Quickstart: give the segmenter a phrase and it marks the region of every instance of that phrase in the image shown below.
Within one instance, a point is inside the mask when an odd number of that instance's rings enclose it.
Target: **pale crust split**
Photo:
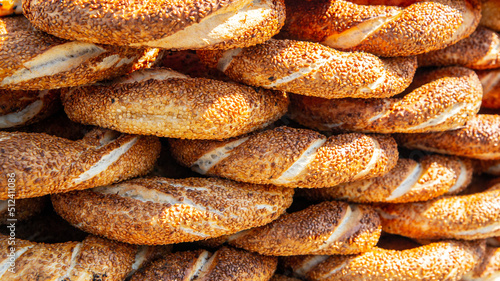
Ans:
[[[132,134],[153,135],[165,137],[195,139],[222,139],[241,135],[266,126],[275,121],[285,114],[289,102],[285,92],[274,91],[237,84],[202,78],[191,78],[177,72],[166,69],[148,69],[134,72],[130,76],[118,79],[110,84],[99,84],[62,90],[62,96],[63,105],[68,116],[73,120],[80,123],[97,125]]]
[[[362,5],[342,0],[326,0],[314,1],[290,0],[287,3],[287,17],[283,32],[283,37],[318,42],[337,49],[353,51],[363,51],[382,56],[406,56],[415,55],[446,47],[470,35],[478,25],[481,15],[481,6],[479,0],[450,0],[418,1],[408,6],[404,7],[377,5]]]
[[[214,0],[210,1],[200,0],[182,2],[182,1],[163,0],[151,2],[134,1],[124,5],[119,1],[99,1],[90,2],[82,0],[54,0],[42,1],[30,0],[23,3],[24,14],[36,27],[55,36],[72,40],[114,45],[126,45],[134,47],[157,47],[165,49],[226,49],[249,46],[264,42],[276,34],[284,24],[285,16],[285,9],[283,0]]]
[[[240,181],[263,184],[272,184],[290,187],[315,188],[334,186],[344,182],[364,179],[383,175],[395,166],[398,156],[396,145],[391,137],[382,135],[344,134],[327,138],[319,133],[309,130],[281,127],[249,135],[247,140],[235,146],[228,147],[229,144],[234,144],[235,138],[222,141],[180,140],[170,139],[173,157],[180,163],[195,170],[199,168],[197,161],[206,155],[214,155],[209,169],[202,171],[207,175],[220,176]],[[222,158],[213,152],[223,147],[225,151]]]
[[[3,235],[0,239],[0,245],[3,249],[0,255],[0,278],[3,280],[20,281],[31,280],[94,280],[119,281],[124,279],[131,269],[137,247],[92,236],[89,236],[81,242],[70,242],[53,244],[35,243],[24,240],[16,239],[14,248],[16,249],[15,268],[15,273],[8,270],[9,266],[9,256],[6,255],[10,253],[9,238]],[[4,271],[1,269],[8,269]]]
[[[351,205],[344,202],[331,201],[313,205],[303,210],[294,213],[282,215],[276,220],[267,225],[230,236],[228,240],[230,245],[265,255],[277,256],[308,255],[354,254],[364,252],[374,247],[380,237],[381,227],[378,215],[370,206],[360,205]]]
[[[415,57],[381,59],[371,54],[342,52],[314,43],[289,40],[276,40],[272,39],[262,44],[248,48],[225,51],[199,51],[198,54],[203,62],[212,68],[217,68],[233,79],[246,84],[285,91],[303,95],[327,98],[343,98],[347,97],[366,98],[379,98],[393,96],[402,92],[411,82],[417,66]]]
[[[0,146],[3,152],[0,156],[0,167],[2,171],[7,171],[15,174],[15,198],[27,198],[79,189],[83,189],[108,184],[147,173],[153,166],[160,152],[160,142],[156,137],[138,136],[122,134],[107,129],[94,129],[81,140],[75,141],[47,135],[42,133],[0,132]],[[0,199],[7,199],[9,194],[8,189],[8,177],[0,177]]]
[[[414,134],[406,134],[394,135],[399,144],[408,148],[426,150],[439,153],[461,156],[484,160],[496,160],[500,159],[500,147],[498,144],[500,141],[500,116],[496,115],[478,114],[468,121],[464,127],[454,130],[441,132]]]
[[[2,44],[0,48],[0,88],[14,90],[36,90],[51,89],[81,85],[125,74],[144,65],[143,61],[147,58],[153,60],[158,53],[151,53],[147,50],[122,47],[99,45],[77,41],[68,41],[51,36],[34,28],[28,20],[22,16],[0,18],[0,34],[2,38]]]
[[[381,217],[383,230],[390,233],[397,234],[413,238],[426,239],[445,239],[449,238],[471,240],[499,236],[500,234],[500,183],[483,192],[469,195],[453,196],[448,196],[424,202],[380,205],[377,209]]]
[[[450,67],[431,71],[417,72],[413,82],[404,97],[377,99],[326,99],[296,95],[291,95],[291,105],[289,109],[291,118],[307,127],[322,131],[341,131],[343,130],[380,133],[410,133],[444,131],[456,129],[462,126],[476,114],[480,109],[482,94],[482,89],[480,81],[474,71],[461,67]]]
[[[417,162],[411,159],[399,159],[397,165],[384,176],[353,182],[345,183],[331,188],[309,189],[304,189],[298,190],[298,194],[311,200],[320,200],[318,201],[343,199],[352,202],[359,202],[363,203],[374,202],[400,203],[430,200],[444,194],[455,194],[466,188],[472,179],[473,167],[471,161],[454,157],[435,155],[424,157]]]
[[[264,225],[279,217],[292,202],[293,190],[274,186],[262,186],[212,178],[191,178],[178,180],[157,177],[133,180],[109,186],[76,192],[53,195],[52,200],[55,210],[65,219],[82,230],[126,243],[156,245],[171,244],[201,240],[234,233],[250,228]]]
[[[297,271],[306,263],[311,260],[312,256],[301,256],[286,258],[285,265],[293,270],[295,274],[313,281],[353,281],[370,280],[375,281],[398,280],[441,280],[458,281],[478,263],[484,252],[484,242],[480,241],[467,242],[461,241],[442,241],[414,248],[402,250],[390,250],[379,248],[358,255],[344,256],[329,256],[315,262],[302,272]]]
[[[460,65],[474,69],[494,69],[500,67],[500,37],[499,33],[493,31],[482,27],[479,27],[468,37],[446,48],[422,54],[418,56],[417,55],[419,67],[428,66],[437,66]]]
[[[270,279],[276,269],[278,262],[277,257],[269,257],[249,252],[228,247],[223,247],[213,253],[201,249],[174,253],[167,255],[163,258],[153,262],[147,267],[132,276],[131,281],[168,280],[187,280],[192,281],[215,280],[240,281],[266,281]]]

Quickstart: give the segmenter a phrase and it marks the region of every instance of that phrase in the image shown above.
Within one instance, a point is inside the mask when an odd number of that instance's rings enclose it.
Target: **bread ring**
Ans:
[[[15,200],[11,199],[5,200],[0,200],[0,224],[7,224],[10,222],[15,222],[27,219],[41,212],[43,208],[47,205],[48,198],[44,197],[38,197],[34,198],[22,199]]]
[[[379,216],[374,209],[366,205],[351,205],[344,202],[326,201],[309,207],[303,210],[289,214],[284,214],[274,221],[264,226],[241,232],[229,237],[228,241],[230,245],[259,253],[263,255],[274,256],[313,255],[355,254],[367,251],[376,245],[381,233],[381,228]]]
[[[14,14],[22,14],[22,0],[1,0],[0,3],[0,16],[6,16]]]
[[[136,68],[136,63],[140,60],[155,55],[155,51],[112,46],[98,45],[76,41],[69,42],[46,34],[37,30],[22,16],[13,17],[0,19],[0,34],[2,38],[2,44],[0,48],[0,88],[16,90],[35,90],[50,89],[81,85],[127,73]]]
[[[446,48],[422,54],[418,56],[417,55],[419,67],[428,66],[462,65],[474,69],[492,69],[500,67],[500,35],[493,31],[485,28],[479,27],[468,37]]]
[[[263,256],[245,251],[227,247],[223,247],[212,254],[205,250],[199,250],[179,252],[170,254],[161,259],[154,262],[148,267],[141,270],[132,276],[131,281],[168,280],[188,280],[199,281],[203,280],[266,281],[270,279],[276,269],[278,263],[277,258]]]
[[[143,71],[134,72],[127,78],[119,80],[110,85],[97,85],[67,89],[62,91],[62,98],[65,111],[72,120],[80,123],[97,125],[128,133],[154,135],[165,137],[197,139],[220,139],[232,137],[244,134],[256,129],[264,127],[280,118],[287,111],[288,99],[284,92],[277,92],[236,84],[201,78],[190,78],[182,74],[166,69],[147,69]]]
[[[471,240],[492,237],[500,235],[500,184],[497,184],[485,191],[478,193],[468,195],[444,197],[424,202],[395,204],[386,204],[378,206],[377,209],[381,217],[383,230],[387,232],[413,238],[426,239],[440,239],[449,238]]]
[[[235,80],[246,84],[285,91],[303,95],[327,98],[342,98],[346,97],[367,98],[374,97],[378,98],[392,96],[402,92],[411,82],[417,66],[415,57],[380,59],[372,54],[342,52],[314,43],[289,40],[270,40],[262,44],[244,49],[235,49],[227,51],[198,51],[202,61],[212,68],[216,68]]]
[[[476,72],[482,84],[483,88],[483,95],[481,107],[485,108],[496,109],[500,109],[500,69],[493,69],[495,70],[478,71]]]
[[[496,0],[482,0],[482,15],[481,19],[480,24],[496,31],[500,31],[500,19],[498,15],[500,14],[500,3]]]
[[[95,187],[108,184],[147,173],[153,166],[159,154],[160,146],[159,140],[155,137],[127,135],[104,129],[95,129],[78,142],[38,133],[6,132],[0,132],[0,169],[8,175],[0,178],[0,200],[11,199],[13,194],[16,199],[42,196],[48,194]]]
[[[500,248],[492,247],[486,247],[486,251],[483,257],[481,262],[477,264],[475,268],[464,276],[461,281],[493,281],[497,280],[500,276]]]
[[[17,281],[34,280],[89,280],[122,281],[132,269],[135,253],[138,247],[95,237],[89,236],[81,242],[70,242],[53,244],[35,243],[25,240],[15,239],[15,244],[6,236],[1,236],[0,241],[0,247],[2,251],[0,255],[0,279],[5,280]],[[15,266],[12,271],[10,262],[14,262]]]
[[[0,129],[4,129],[9,128],[28,125],[44,119],[57,111],[61,107],[60,102],[60,90],[26,91],[0,90]]]
[[[404,250],[388,250],[380,248],[376,248],[371,251],[352,256],[301,256],[288,258],[287,263],[297,276],[304,276],[311,281],[321,280],[326,281],[333,280],[338,281],[377,280],[444,280],[457,281],[475,266],[484,253],[484,243],[479,242],[451,241],[444,241]]]
[[[398,143],[408,148],[425,150],[439,153],[455,155],[485,160],[496,160],[500,159],[500,147],[498,144],[500,141],[500,115],[479,114],[468,121],[466,125],[462,128],[455,130],[443,132],[426,133],[418,134],[401,134],[396,136]]]
[[[247,136],[220,141],[180,140],[170,139],[172,154],[178,162],[202,174],[219,176],[239,181],[263,184],[271,184],[289,187],[317,188],[334,186],[340,183],[379,176],[386,173],[395,166],[398,156],[396,145],[391,137],[381,135],[345,134],[327,138],[319,133],[310,130],[279,127],[275,129],[257,133]]]
[[[331,188],[309,189],[304,189],[298,190],[300,196],[313,200],[319,201],[344,199],[353,202],[359,202],[363,203],[374,202],[400,203],[430,200],[444,194],[454,194],[459,192],[466,188],[472,179],[473,167],[471,161],[456,158],[437,155],[423,157],[418,162],[411,159],[399,159],[395,167],[386,174],[380,177],[368,179],[361,181],[345,183]]]
[[[479,0],[440,0],[418,1],[406,7],[362,5],[343,0],[323,0],[315,1],[287,0],[287,16],[284,28],[284,36],[296,39],[318,42],[336,49],[355,51],[363,51],[382,56],[406,56],[415,55],[446,47],[470,35],[478,25],[481,15],[481,6]]]
[[[262,186],[240,183],[214,178],[191,178],[178,180],[155,177],[156,178],[138,179],[105,187],[100,187],[85,191],[57,194],[52,197],[54,208],[63,218],[84,231],[104,236],[119,241],[135,244],[170,244],[200,240],[233,233],[266,224],[279,217],[292,202],[293,190],[272,186]]]
[[[128,45],[134,47],[148,46],[166,49],[194,49],[231,48],[251,46],[265,41],[277,33],[284,23],[285,11],[283,0],[236,0],[226,1],[216,0],[208,2],[203,0],[191,1],[173,1],[165,0],[148,3],[141,1],[134,1],[125,6],[118,1],[105,1],[99,0],[92,2],[84,1],[62,0],[34,1],[28,0],[23,3],[24,14],[36,27],[55,36],[72,40],[78,40],[95,43],[115,45]]]
[[[460,67],[451,67],[428,72],[417,73],[414,82],[410,87],[414,89],[403,97],[397,98],[375,99],[334,99],[330,100],[296,95],[291,95],[290,115],[292,119],[307,127],[323,131],[334,131],[343,130],[367,132],[386,133],[404,132],[409,133],[453,130],[462,126],[476,114],[480,109],[482,94],[481,84],[474,71]]]

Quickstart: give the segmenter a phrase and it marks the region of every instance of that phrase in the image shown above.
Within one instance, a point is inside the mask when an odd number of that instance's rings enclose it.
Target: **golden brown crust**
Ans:
[[[13,252],[17,254],[15,259],[15,267],[12,271],[7,269],[0,277],[4,280],[20,281],[51,280],[83,280],[101,280],[106,281],[119,280],[123,280],[128,273],[132,268],[137,247],[96,237],[90,236],[81,242],[70,242],[53,244],[35,243],[24,240],[15,239],[15,246],[9,243],[10,239],[6,236],[2,236],[0,240],[0,248],[2,249],[0,259],[0,264],[9,261],[9,254]]]
[[[285,91],[303,95],[327,98],[343,98],[347,97],[366,98],[379,98],[393,96],[403,91],[411,82],[417,66],[415,57],[380,59],[374,55],[357,52],[342,52],[314,43],[289,40],[269,40],[263,44],[239,50],[219,51],[202,51],[198,52],[203,62],[207,64],[212,68],[217,68],[236,81],[255,86]],[[232,56],[232,52],[237,54]]]
[[[10,128],[29,125],[46,118],[54,113],[61,108],[60,101],[60,90],[26,91],[17,91],[0,89],[0,129]]]
[[[397,234],[413,238],[426,239],[442,239],[449,238],[471,240],[492,237],[500,235],[500,184],[497,184],[485,191],[469,195],[453,196],[448,196],[424,202],[395,204],[385,204],[377,207],[382,221],[383,230],[390,233]]]
[[[382,56],[405,56],[414,55],[446,47],[466,37],[472,33],[478,24],[481,16],[481,6],[479,0],[449,0],[419,1],[406,7],[361,5],[342,0],[326,0],[314,1],[290,0],[287,3],[287,17],[284,29],[284,36],[297,39],[318,42],[339,49],[354,51],[364,51]]]
[[[500,248],[494,247],[486,247],[486,251],[483,257],[481,262],[477,264],[475,268],[463,277],[462,281],[493,281],[500,276]]]
[[[230,245],[259,253],[263,255],[278,256],[305,255],[314,255],[355,254],[368,251],[376,245],[381,233],[380,219],[374,209],[366,205],[350,205],[344,202],[331,201],[313,205],[303,210],[294,213],[282,215],[276,220],[267,225],[236,234],[228,239]]]
[[[238,84],[200,78],[190,78],[176,72],[165,69],[150,69],[139,72],[134,72],[132,77],[140,76],[157,75],[157,77],[136,82],[119,82],[108,85],[96,85],[69,89],[63,91],[62,98],[65,111],[72,120],[86,124],[92,124],[134,134],[155,135],[164,137],[198,139],[222,139],[237,136],[265,126],[275,121],[287,112],[288,98],[284,92],[272,91]]]
[[[500,67],[500,35],[494,31],[481,27],[479,27],[468,37],[446,48],[422,54],[418,56],[417,55],[419,67],[428,66],[437,66],[462,65],[474,69],[492,69]]]
[[[144,51],[139,49],[100,45],[75,41],[69,42],[46,34],[36,29],[22,16],[0,19],[0,33],[3,39],[0,48],[0,88],[16,90],[35,90],[50,89],[81,85],[121,75],[134,69],[134,64],[144,55]]]
[[[444,280],[457,281],[475,266],[484,252],[484,243],[480,242],[443,241],[411,249],[399,251],[376,248],[372,251],[353,256],[331,256],[315,264],[307,270],[300,270],[304,263],[309,257],[300,257],[294,258],[288,262],[292,267],[296,274],[305,275],[308,280],[331,280],[346,281],[369,280],[379,281],[386,280]]]
[[[494,69],[492,70],[478,71],[476,72],[482,84],[483,88],[483,95],[481,107],[485,108],[494,109],[500,109],[500,69]]]
[[[496,0],[482,0],[482,15],[481,19],[480,24],[496,31],[500,31],[500,20],[498,15],[500,14],[500,3]]]
[[[290,116],[296,121],[308,127],[322,131],[340,131],[345,130],[354,131],[384,133],[410,133],[444,131],[458,128],[462,126],[476,114],[480,109],[482,94],[482,89],[480,81],[474,71],[461,67],[450,67],[437,70],[417,73],[412,84],[404,97],[377,99],[325,99],[295,95],[291,95]]]
[[[155,137],[138,136],[122,134],[110,130],[96,129],[87,134],[82,140],[74,141],[39,133],[5,132],[0,132],[0,168],[10,176],[0,178],[0,199],[7,199],[11,194],[18,198],[26,198],[93,187],[108,184],[147,173],[153,166],[160,152],[160,141]],[[9,193],[9,182],[11,187]]]
[[[471,161],[454,157],[435,155],[422,157],[418,162],[411,159],[399,159],[397,165],[385,175],[367,180],[345,183],[331,188],[309,189],[304,189],[298,190],[298,194],[311,200],[320,200],[318,201],[343,199],[353,202],[358,202],[362,203],[373,202],[403,203],[408,202],[424,201],[432,199],[444,194],[455,194],[466,188],[472,179],[473,167]]]
[[[152,280],[191,280],[195,281],[210,280],[230,280],[265,281],[270,279],[274,272],[277,266],[277,258],[263,256],[245,251],[224,247],[212,254],[204,250],[200,250],[181,252],[170,254],[159,260],[154,262],[148,267],[132,276],[131,281]]]
[[[400,134],[395,136],[399,144],[411,149],[421,149],[441,153],[467,157],[485,160],[491,160],[500,159],[500,146],[497,145],[500,141],[500,116],[496,115],[479,114],[468,121],[466,125],[462,128],[455,130],[443,132],[426,133],[418,134]]]
[[[385,174],[396,165],[398,154],[394,141],[391,137],[382,135],[344,134],[327,138],[319,133],[309,130],[280,127],[275,129],[256,133],[250,135],[223,141],[177,140],[170,140],[173,155],[181,164],[201,173],[229,178],[235,180],[263,184],[272,184],[290,187],[314,188],[334,186],[340,183],[374,177]]]
[[[285,8],[282,0],[233,0],[191,1],[165,0],[150,2],[138,0],[132,1],[124,5],[118,1],[98,1],[90,2],[82,0],[72,1],[49,0],[51,1],[25,1],[23,7],[26,17],[38,28],[55,36],[72,40],[78,40],[103,44],[159,47],[166,49],[197,49],[230,48],[251,46],[265,41],[277,33],[284,23],[285,15]]]
[[[85,231],[128,243],[139,244],[170,244],[200,240],[238,232],[250,228],[266,224],[279,217],[292,202],[293,190],[286,188],[239,183],[215,178],[192,178],[176,180],[156,177],[156,178],[137,179],[110,186],[75,192],[54,195],[51,200],[57,212],[72,224]]]

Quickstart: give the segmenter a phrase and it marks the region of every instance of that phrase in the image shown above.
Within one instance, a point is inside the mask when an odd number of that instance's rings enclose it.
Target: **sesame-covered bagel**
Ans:
[[[491,247],[487,246],[485,253],[483,257],[473,270],[466,274],[462,279],[462,281],[494,281],[500,278],[500,247]]]
[[[315,188],[334,186],[340,183],[379,176],[386,173],[395,166],[398,158],[398,151],[394,141],[391,137],[382,135],[346,134],[328,137],[310,130],[279,127],[274,129],[256,133],[250,135],[219,141],[189,140],[182,140],[170,139],[172,154],[178,162],[202,174],[225,177],[234,180],[262,184],[271,184],[290,187]]]
[[[16,198],[27,198],[80,189],[90,188],[115,182],[147,173],[153,166],[160,152],[160,143],[157,137],[152,137],[122,134],[113,131],[98,128],[91,131],[82,140],[74,141],[40,133],[6,132],[0,131],[0,169],[7,175],[0,177],[0,200]]]
[[[153,2],[140,0],[130,1],[125,5],[120,1],[99,0],[91,2],[84,0],[48,0],[44,1],[28,0],[23,3],[24,14],[36,27],[55,36],[67,39],[104,44],[119,45],[126,45],[134,47],[146,46],[167,49],[202,49],[246,47],[266,41],[278,32],[284,23],[285,17],[285,9],[283,0],[214,0],[210,1],[202,0],[189,1],[163,0]]]
[[[39,121],[53,114],[61,107],[60,102],[60,90],[23,91],[4,90],[0,88],[0,129],[2,129],[28,125]]]
[[[419,67],[428,66],[437,66],[462,65],[474,69],[492,69],[500,67],[500,34],[491,30],[479,26],[470,36],[446,48],[422,54],[418,56],[417,55]]]
[[[265,186],[234,182],[215,178],[202,178],[172,179],[156,177],[152,178],[138,179],[113,185],[75,192],[55,194],[52,198],[53,207],[63,218],[84,231],[107,237],[111,239],[134,244],[171,244],[201,240],[237,232],[250,228],[264,225],[279,217],[292,202],[293,190],[269,185]]]
[[[146,69],[134,72],[127,78],[120,79],[109,85],[94,85],[62,90],[62,98],[65,111],[72,120],[81,123],[101,126],[128,133],[136,134],[155,135],[164,137],[198,139],[222,139],[241,135],[266,126],[275,121],[287,112],[288,100],[286,93],[202,78],[191,78],[179,73],[166,69]]]
[[[500,2],[497,0],[481,0],[482,4],[482,15],[481,19],[480,24],[496,31],[500,31]]]
[[[169,254],[158,260],[153,262],[149,265],[132,276],[131,281],[170,280],[189,280],[196,281],[211,280],[240,281],[266,281],[270,279],[276,269],[278,262],[277,257],[269,257],[237,249],[224,247],[213,253],[202,249],[189,251],[178,252]]]
[[[375,97],[379,98],[393,96],[402,92],[411,82],[417,66],[415,57],[381,59],[373,55],[359,52],[341,52],[316,43],[287,40],[276,40],[272,39],[262,44],[244,49],[234,49],[226,51],[199,51],[198,53],[203,61],[212,68],[216,68],[235,80],[246,84],[285,91],[303,95],[327,98],[342,98],[347,97],[366,98]]]
[[[284,29],[283,36],[295,39],[318,42],[336,49],[355,51],[364,51],[382,56],[406,56],[415,55],[446,47],[470,35],[478,25],[481,15],[481,6],[479,0],[438,0],[418,1],[408,6],[404,7],[377,5],[363,5],[344,0],[319,0],[315,1],[287,0],[287,17]]]
[[[22,14],[22,0],[0,0],[0,16],[6,16],[16,14]]]
[[[308,189],[302,189],[298,191],[301,196],[315,201],[334,200],[343,199],[352,202],[376,202],[399,203],[421,201],[429,200],[444,194],[454,194],[459,192],[466,188],[472,179],[473,167],[471,161],[454,157],[434,155],[424,157],[417,162],[411,159],[406,159],[400,158],[395,167],[383,176],[364,180],[346,183],[330,188]]]
[[[440,153],[467,157],[485,160],[500,160],[500,128],[500,115],[478,114],[468,121],[464,127],[454,130],[439,132],[415,134],[400,134],[395,136],[399,144],[411,149],[420,149]]]
[[[481,103],[482,91],[481,83],[474,71],[461,67],[451,67],[430,71],[418,72],[406,95],[402,97],[379,99],[326,99],[296,95],[291,95],[290,117],[305,126],[322,131],[335,131],[342,130],[383,133],[409,133],[443,131],[454,129],[461,127],[479,111]]]
[[[378,206],[377,209],[381,217],[383,230],[389,233],[397,234],[412,238],[427,239],[440,239],[449,238],[471,240],[499,236],[500,234],[500,184],[497,184],[483,192],[466,195],[456,196],[448,196],[424,202],[405,203],[397,204],[386,204]]]
[[[498,69],[479,71],[476,72],[482,84],[483,90],[483,95],[481,107],[485,108],[496,109],[500,109],[500,68]]]
[[[134,264],[134,256],[137,251],[137,246],[130,245],[92,236],[89,236],[80,242],[71,242],[50,244],[30,242],[26,240],[14,239],[1,235],[0,240],[0,279],[13,281],[36,280],[75,280],[90,281],[94,280],[113,281],[122,281],[132,269]]]
[[[135,65],[140,59],[154,54],[145,50],[112,46],[98,45],[76,41],[68,41],[54,37],[34,28],[27,19],[21,16],[0,19],[0,34],[2,38],[2,43],[0,47],[0,88],[16,90],[33,90],[50,89],[81,85],[127,73],[136,67]]]
[[[291,268],[296,275],[306,278],[311,281],[359,281],[416,280],[441,280],[458,281],[479,262],[484,252],[484,243],[480,241],[469,242],[463,241],[442,241],[414,248],[399,250],[394,250],[375,248],[371,251],[356,255],[338,256],[301,256],[286,258],[286,266]]]
[[[368,251],[377,244],[381,233],[381,226],[379,217],[374,209],[366,205],[356,205],[335,201],[329,201],[313,205],[303,210],[289,214],[285,214],[269,224],[238,233],[228,238],[230,245],[265,255],[277,256],[355,254]]]

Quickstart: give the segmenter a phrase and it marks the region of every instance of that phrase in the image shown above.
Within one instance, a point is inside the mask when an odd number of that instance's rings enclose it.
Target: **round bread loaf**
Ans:
[[[481,84],[475,72],[469,69],[461,67],[450,67],[431,71],[418,72],[415,76],[414,81],[403,97],[376,99],[325,99],[295,95],[291,96],[290,117],[305,126],[322,131],[352,131],[384,133],[410,133],[444,131],[460,128],[480,110],[482,94]]]
[[[237,84],[202,78],[191,78],[179,73],[166,69],[147,69],[134,72],[129,76],[104,85],[100,84],[62,90],[62,100],[66,112],[73,121],[82,123],[95,125],[133,134],[154,135],[165,137],[195,139],[222,139],[241,135],[266,126],[280,118],[287,111],[288,99],[284,92],[273,91]]]
[[[203,0],[187,1],[162,0],[153,2],[139,0],[129,1],[126,5],[120,1],[99,0],[91,2],[84,0],[48,0],[44,1],[28,0],[23,3],[24,15],[39,29],[61,38],[104,44],[117,45],[128,45],[134,47],[147,46],[168,49],[196,49],[229,48],[251,46],[265,41],[277,33],[283,25],[285,17],[285,9],[283,0],[217,0],[207,1]]]
[[[346,134],[328,137],[310,130],[279,127],[274,129],[221,141],[189,140],[170,139],[172,154],[178,162],[202,174],[223,177],[239,181],[262,184],[271,184],[289,187],[314,188],[330,187],[341,183],[379,176],[386,173],[395,166],[398,158],[398,151],[394,141],[391,137],[382,135]]]
[[[445,0],[411,1],[408,6],[363,5],[344,0],[319,0],[315,1],[287,0],[287,15],[283,36],[295,39],[318,42],[336,49],[355,51],[363,51],[382,56],[409,56],[444,48],[470,35],[476,28],[481,17],[481,4],[479,0]]]
[[[331,188],[305,189],[298,190],[298,195],[315,201],[334,200],[339,199],[362,203],[373,202],[402,203],[429,200],[445,194],[455,194],[465,189],[472,180],[473,168],[471,161],[454,157],[435,155],[424,157],[417,162],[416,160],[400,158],[395,167],[386,174],[382,176],[361,181],[345,183]]]
[[[347,97],[366,98],[379,98],[393,96],[402,92],[411,82],[417,66],[415,57],[381,59],[373,55],[359,52],[341,52],[316,43],[287,40],[275,40],[271,39],[260,45],[242,49],[234,49],[226,51],[198,51],[202,61],[212,68],[216,68],[235,80],[247,84],[272,89],[281,90],[298,94],[326,98],[343,98]]]
[[[44,195],[104,185],[145,174],[152,168],[160,152],[160,143],[157,137],[151,137],[121,134],[117,132],[98,128],[90,132],[82,140],[74,141],[40,133],[6,132],[0,131],[0,169],[7,175],[0,177],[0,200],[36,197]]]
[[[426,239],[443,239],[447,238],[471,240],[499,236],[500,234],[500,184],[496,184],[487,190],[482,192],[468,195],[454,196],[448,196],[423,202],[395,204],[386,204],[378,206],[377,209],[381,217],[383,230],[387,232],[413,238]]]
[[[134,244],[171,244],[201,240],[237,232],[250,228],[264,225],[279,217],[292,202],[293,190],[287,188],[240,183],[214,178],[202,178],[170,179],[155,177],[151,178],[137,179],[109,186],[100,187],[79,192],[62,193],[52,196],[52,202],[58,214],[75,226],[87,232],[107,237],[111,239]]]
[[[51,36],[34,28],[27,19],[21,16],[0,19],[0,34],[2,38],[2,44],[0,48],[0,88],[15,90],[38,90],[60,88],[86,84],[124,74],[143,65],[145,60],[151,59],[158,55],[157,51],[113,46],[99,45],[77,41],[68,41]]]

